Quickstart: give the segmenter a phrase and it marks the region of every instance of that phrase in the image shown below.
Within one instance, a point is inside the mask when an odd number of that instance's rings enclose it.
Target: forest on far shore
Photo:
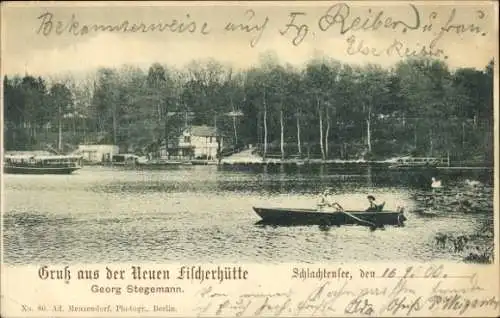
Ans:
[[[470,68],[450,69],[445,62],[426,58],[404,60],[388,69],[375,64],[360,65],[346,64],[331,58],[317,58],[300,67],[282,63],[271,53],[262,57],[258,65],[239,71],[212,59],[194,61],[180,70],[154,62],[147,70],[128,65],[117,68],[101,68],[78,80],[70,75],[53,78],[30,75],[4,77],[4,150],[41,150],[48,146],[70,152],[80,143],[117,144],[123,152],[137,153],[157,152],[162,144],[174,146],[182,129],[187,125],[214,125],[224,136],[223,153],[253,144],[264,157],[301,157],[331,159],[369,159],[408,155],[442,157],[449,156],[451,160],[493,164],[493,59],[481,70]]]

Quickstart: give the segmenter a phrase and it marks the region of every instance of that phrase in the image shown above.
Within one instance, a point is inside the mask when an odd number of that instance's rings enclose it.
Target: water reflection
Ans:
[[[425,261],[442,259],[460,262],[467,261],[482,262],[481,254],[493,243],[493,199],[492,176],[491,171],[391,171],[370,167],[341,169],[337,167],[304,165],[299,167],[281,166],[258,167],[208,166],[185,166],[159,170],[86,167],[73,176],[5,176],[4,253],[5,261],[11,263],[148,261],[165,263],[170,261],[237,262],[303,262],[375,260],[390,261]],[[310,208],[316,205],[317,195],[326,187],[332,188],[338,202],[348,209],[365,209],[367,194],[374,194],[378,200],[387,202],[386,208],[393,211],[398,205],[406,207],[409,219],[405,228],[388,227],[383,231],[372,231],[360,226],[346,226],[329,228],[309,227],[265,227],[253,225],[260,219],[252,210],[252,206]],[[442,180],[444,188],[433,191],[429,185],[433,175]],[[466,179],[481,181],[480,185],[473,184]]]

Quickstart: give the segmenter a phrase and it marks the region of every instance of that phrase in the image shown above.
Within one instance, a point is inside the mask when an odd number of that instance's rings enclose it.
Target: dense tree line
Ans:
[[[466,67],[451,71],[444,62],[430,59],[413,59],[402,61],[389,70],[372,64],[362,66],[346,64],[328,58],[314,59],[301,68],[281,64],[271,55],[265,55],[259,65],[243,70],[235,70],[213,60],[195,61],[181,70],[155,63],[146,71],[129,65],[117,69],[103,68],[84,79],[62,78],[53,79],[30,76],[4,78],[4,137],[6,149],[27,149],[40,146],[44,142],[59,148],[84,142],[119,144],[124,151],[154,151],[163,143],[173,144],[184,125],[204,124],[217,127],[226,137],[225,148],[232,148],[253,144],[262,155],[286,158],[291,156],[350,159],[384,157],[398,155],[449,156],[455,160],[493,161],[493,60],[482,71]],[[56,138],[60,129],[64,137],[62,142]]]

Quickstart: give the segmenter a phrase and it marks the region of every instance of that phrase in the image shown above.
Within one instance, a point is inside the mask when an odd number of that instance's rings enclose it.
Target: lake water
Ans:
[[[493,244],[493,191],[491,171],[473,172],[400,172],[367,168],[346,170],[318,167],[285,168],[281,167],[240,168],[209,166],[183,166],[160,170],[141,170],[106,167],[86,167],[70,175],[4,175],[4,262],[16,264],[134,262],[254,262],[258,263],[352,261],[420,261],[443,260],[463,262],[467,254]],[[386,201],[386,210],[393,210],[398,206],[406,206],[408,220],[405,227],[388,227],[374,231],[362,226],[344,226],[325,229],[317,226],[278,227],[254,225],[260,218],[252,211],[252,206],[310,208],[315,206],[318,194],[326,187],[331,187],[337,201],[347,209],[365,209],[367,205],[366,195],[373,194],[379,202]],[[436,235],[469,236],[466,248],[458,251],[448,244],[444,247],[436,245]],[[462,193],[473,205],[469,211],[460,211],[455,203],[457,193]],[[430,185],[432,175],[442,180],[444,188],[433,192]],[[434,218],[420,212],[428,209],[430,197],[434,197]],[[476,188],[465,183],[466,178],[481,181],[482,185]]]

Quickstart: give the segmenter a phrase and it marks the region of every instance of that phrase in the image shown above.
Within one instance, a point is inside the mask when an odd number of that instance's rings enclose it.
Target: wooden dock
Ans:
[[[493,167],[489,167],[483,166],[473,167],[455,166],[451,166],[449,167],[436,167],[437,169],[446,170],[492,170],[495,168]]]

